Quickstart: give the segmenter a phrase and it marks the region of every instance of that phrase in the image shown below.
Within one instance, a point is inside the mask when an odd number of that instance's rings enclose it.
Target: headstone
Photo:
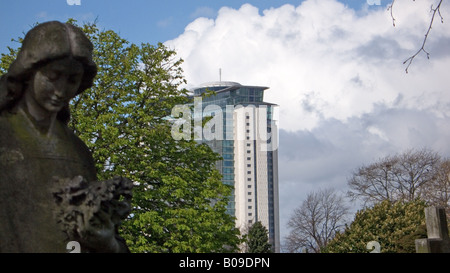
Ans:
[[[446,213],[444,208],[431,207],[427,207],[425,210],[426,223],[427,233],[428,239],[415,239],[416,249],[416,253],[450,253],[450,242],[447,223]]]

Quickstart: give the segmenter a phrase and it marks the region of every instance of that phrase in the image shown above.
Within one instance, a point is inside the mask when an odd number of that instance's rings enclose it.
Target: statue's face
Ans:
[[[32,82],[33,88],[31,88],[32,92],[32,96],[37,104],[44,110],[51,112],[58,112],[77,94],[82,78],[84,69],[81,63],[71,58],[66,58],[52,61],[41,67],[36,72]]]

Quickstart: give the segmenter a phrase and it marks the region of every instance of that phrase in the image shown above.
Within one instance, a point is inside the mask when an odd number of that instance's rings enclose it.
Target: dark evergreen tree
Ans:
[[[249,228],[249,229],[247,237],[247,253],[271,253],[272,251],[272,246],[269,242],[268,231],[266,227],[260,222],[259,221],[255,223]]]

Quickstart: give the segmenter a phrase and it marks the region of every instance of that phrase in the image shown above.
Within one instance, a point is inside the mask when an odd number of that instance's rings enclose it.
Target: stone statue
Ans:
[[[93,46],[81,30],[73,25],[53,21],[40,24],[29,31],[24,38],[21,50],[5,75],[0,80],[0,252],[68,252],[68,243],[72,241],[78,242],[81,252],[129,252],[124,240],[118,235],[117,230],[120,223],[130,212],[131,192],[132,184],[130,180],[118,177],[108,181],[97,181],[96,171],[91,154],[87,147],[66,125],[70,118],[69,101],[92,85],[97,69],[92,59]]]

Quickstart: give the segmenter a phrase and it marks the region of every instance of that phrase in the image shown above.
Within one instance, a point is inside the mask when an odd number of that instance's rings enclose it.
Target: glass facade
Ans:
[[[240,159],[243,166],[236,165],[235,158],[236,133],[236,118],[231,114],[227,113],[227,107],[233,107],[233,109],[240,105],[245,107],[251,105],[258,106],[263,105],[266,110],[267,128],[268,133],[272,132],[273,104],[263,102],[266,87],[250,86],[243,86],[237,83],[229,82],[219,82],[207,84],[194,90],[194,97],[201,97],[202,109],[203,117],[212,116],[216,116],[217,108],[206,108],[210,105],[216,105],[220,107],[222,114],[223,138],[206,141],[202,138],[201,142],[208,144],[213,150],[221,155],[223,159],[217,163],[217,168],[222,175],[222,183],[235,187],[226,210],[229,214],[235,216],[238,208],[236,208],[236,184],[237,170],[234,168],[242,168],[244,171],[247,192],[245,208],[247,217],[249,217],[248,224],[258,220],[258,202],[262,202],[257,195],[257,173],[263,171],[268,172],[259,177],[267,178],[267,194],[264,194],[267,204],[263,207],[268,207],[267,215],[269,219],[267,220],[270,242],[275,246],[277,223],[278,198],[274,188],[278,186],[275,182],[273,168],[276,167],[273,162],[274,158],[272,150],[264,154],[267,156],[267,166],[265,163],[263,170],[257,168],[258,163],[255,154],[256,140],[252,134],[256,134],[254,125],[251,125],[248,117],[242,116],[244,120],[242,124],[239,121],[239,126],[243,124],[245,127],[246,147],[252,147],[252,150],[246,150],[247,153]],[[206,109],[215,109],[209,111]]]

